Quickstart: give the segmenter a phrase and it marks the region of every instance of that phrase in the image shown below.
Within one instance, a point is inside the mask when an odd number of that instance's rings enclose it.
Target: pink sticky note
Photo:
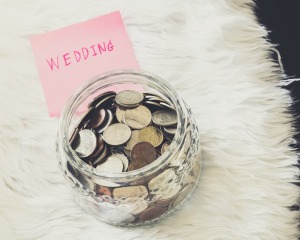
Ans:
[[[127,35],[121,16],[119,12],[114,12],[109,14],[40,35],[32,36],[30,40],[35,58],[46,99],[48,110],[50,116],[59,116],[63,107],[70,96],[83,82],[97,75],[110,70],[119,69],[134,69],[139,68],[131,43]]]

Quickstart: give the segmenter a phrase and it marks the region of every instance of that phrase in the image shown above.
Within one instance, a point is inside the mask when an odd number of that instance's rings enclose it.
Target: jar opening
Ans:
[[[186,115],[187,113],[183,102],[170,85],[158,76],[139,70],[115,70],[113,71],[104,73],[89,80],[72,95],[63,109],[59,125],[59,142],[68,156],[68,160],[75,168],[80,169],[81,172],[92,178],[97,178],[106,180],[123,181],[129,180],[132,177],[150,174],[158,168],[162,167],[168,163],[168,159],[172,159],[183,143],[183,137],[187,127]],[[70,131],[75,123],[74,118],[77,112],[83,112],[86,105],[95,96],[105,91],[108,91],[113,88],[124,89],[124,88],[133,89],[139,89],[139,91],[150,91],[158,94],[172,104],[173,104],[177,113],[177,127],[175,135],[168,149],[154,161],[144,167],[131,171],[118,173],[98,172],[91,166],[82,161],[78,156],[69,143]]]

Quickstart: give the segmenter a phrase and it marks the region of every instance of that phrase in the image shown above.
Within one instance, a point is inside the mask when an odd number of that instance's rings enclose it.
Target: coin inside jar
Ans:
[[[103,138],[105,142],[109,144],[114,146],[119,145],[126,143],[129,139],[131,135],[131,131],[129,127],[127,125],[120,123],[116,123],[111,125],[103,132]]]
[[[129,163],[128,159],[124,154],[120,153],[116,153],[112,155],[111,156],[111,157],[115,157],[119,158],[122,162],[123,166],[123,172],[127,170],[128,168]]]
[[[139,142],[139,134],[140,130],[134,130],[131,132],[131,136],[129,140],[125,146],[123,147],[127,150],[132,150],[133,146]]]
[[[88,124],[88,127],[92,128],[96,128],[100,126],[103,122],[105,120],[106,112],[104,109],[94,109],[93,114],[91,116],[90,120]]]
[[[155,147],[159,146],[162,143],[163,139],[163,135],[161,131],[155,127],[153,126],[148,126],[140,130],[139,135],[138,133],[138,138],[139,142],[148,142],[152,144]]]
[[[132,161],[129,166],[129,170],[135,170],[139,168],[141,168],[153,162],[156,158],[156,151],[153,145],[147,142],[142,142],[138,143],[132,148],[131,153],[131,157]]]
[[[177,116],[176,111],[172,110],[159,110],[155,112],[154,112],[152,116],[152,120],[156,125],[163,126],[168,126],[175,125],[177,122]]]
[[[84,129],[80,131],[79,132],[79,143],[76,149],[75,150],[79,157],[83,157],[84,158],[89,156],[93,153],[96,148],[97,144],[97,140],[95,135],[94,132],[88,129]]]
[[[125,112],[124,122],[130,127],[134,129],[141,129],[149,125],[151,121],[151,113],[149,109],[144,106],[141,105],[133,109],[127,109]]]
[[[112,157],[108,157],[105,162],[97,166],[96,169],[97,172],[105,172],[114,173],[118,173],[122,172],[123,168],[123,164],[121,160],[122,159],[120,159],[116,157],[110,156]]]
[[[115,98],[116,103],[121,106],[126,108],[126,107],[130,108],[131,107],[136,107],[142,102],[144,97],[142,93],[136,91],[130,90],[125,90],[118,93]]]

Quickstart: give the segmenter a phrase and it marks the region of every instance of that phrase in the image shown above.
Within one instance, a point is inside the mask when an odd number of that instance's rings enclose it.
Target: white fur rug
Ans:
[[[286,110],[290,102],[289,92],[277,87],[281,75],[277,65],[269,57],[271,46],[266,39],[267,31],[258,24],[251,7],[253,2],[249,0],[154,0],[150,1],[130,0],[125,1],[73,0],[50,1],[46,0],[2,0],[0,4],[1,23],[0,54],[0,98],[1,108],[0,131],[0,239],[43,240],[61,239],[65,240],[88,239],[224,239],[296,239],[299,232],[297,227],[299,212],[290,211],[287,207],[297,203],[300,189],[290,183],[297,181],[298,169],[293,165],[297,163],[297,155],[289,145],[292,141],[293,129],[290,122],[294,120]],[[141,68],[161,76],[171,83],[194,110],[201,132],[204,167],[202,177],[191,199],[180,209],[166,219],[150,226],[131,228],[119,228],[97,221],[83,212],[74,202],[72,192],[59,171],[55,151],[55,143],[58,119],[49,119],[28,36],[42,33],[111,12],[120,10]]]

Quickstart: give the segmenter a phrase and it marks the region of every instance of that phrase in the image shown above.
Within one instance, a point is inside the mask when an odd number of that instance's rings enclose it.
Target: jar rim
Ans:
[[[134,177],[143,176],[151,173],[168,162],[168,159],[172,159],[178,150],[183,144],[184,138],[184,133],[186,130],[186,116],[187,112],[183,100],[177,94],[171,85],[161,78],[153,74],[143,70],[131,69],[120,69],[102,73],[88,80],[75,91],[71,96],[64,107],[59,122],[58,142],[64,147],[62,147],[68,156],[67,161],[84,174],[92,178],[115,181],[124,181],[132,179]],[[112,86],[116,84],[107,85],[107,83],[111,77],[118,76],[131,76],[133,75],[144,78],[150,83],[150,87],[157,86],[164,92],[171,101],[174,106],[177,113],[177,127],[175,135],[168,149],[154,161],[146,166],[132,171],[119,173],[97,172],[96,169],[87,164],[78,157],[76,153],[72,148],[69,142],[69,132],[70,122],[75,111],[79,104],[75,105],[74,102],[89,88],[101,81],[102,81],[103,86]],[[131,80],[124,83],[134,83]],[[161,94],[162,91],[158,90]]]

